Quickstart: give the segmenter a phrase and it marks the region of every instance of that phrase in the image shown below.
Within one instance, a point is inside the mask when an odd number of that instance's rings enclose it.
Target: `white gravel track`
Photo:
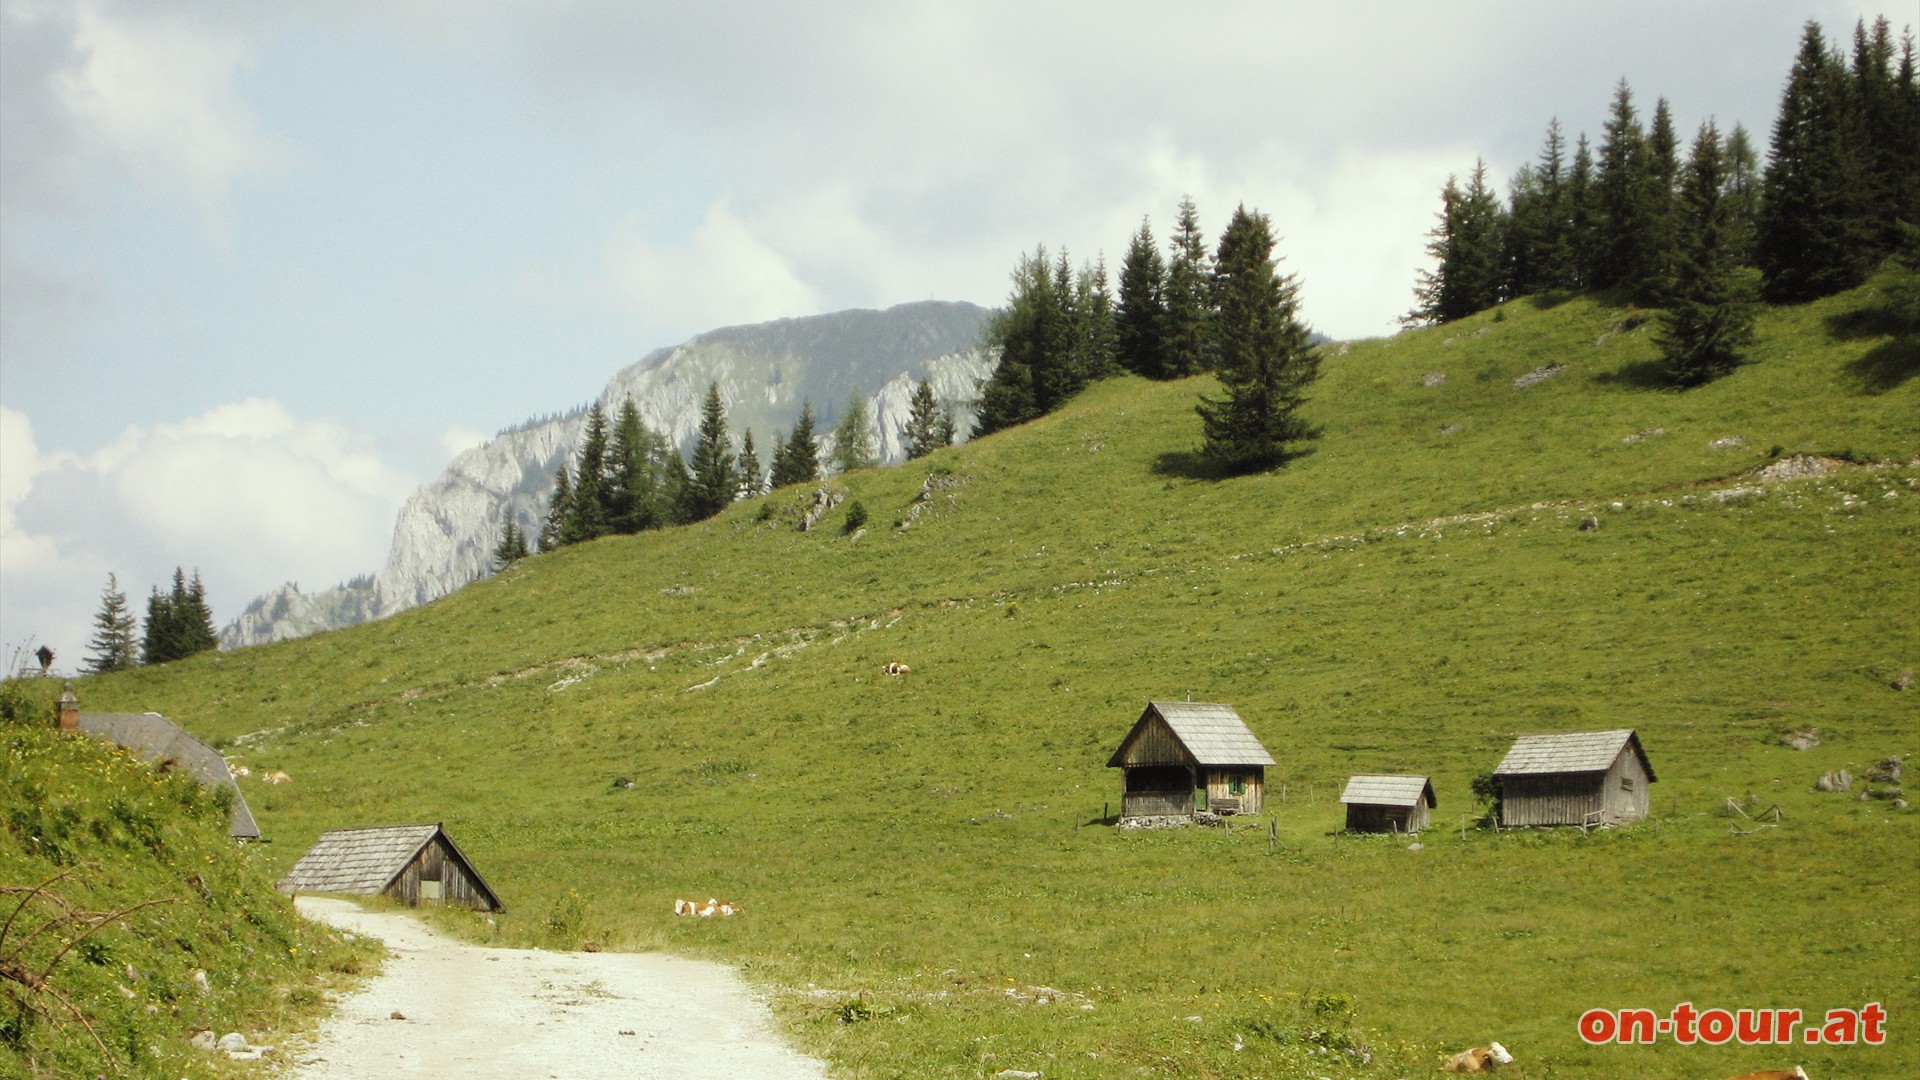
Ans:
[[[339,1005],[310,1046],[290,1047],[296,1080],[453,1077],[462,1080],[692,1080],[697,1079],[824,1080],[825,1065],[785,1047],[771,1028],[769,1012],[731,968],[659,954],[582,953],[484,948],[453,940],[398,912],[373,912],[343,900],[301,896],[295,902],[302,916],[383,940],[392,953],[381,974]]]

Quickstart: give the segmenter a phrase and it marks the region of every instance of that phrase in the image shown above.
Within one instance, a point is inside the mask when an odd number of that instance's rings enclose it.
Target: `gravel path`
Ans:
[[[768,1011],[730,968],[661,954],[573,953],[483,948],[447,938],[402,913],[366,911],[347,901],[302,896],[295,903],[305,917],[383,940],[393,953],[381,974],[343,1003],[323,1025],[314,1044],[292,1050],[296,1079],[458,1077],[462,1080],[521,1080],[544,1077],[572,1080],[678,1080],[682,1078],[824,1080],[825,1065],[786,1048],[771,1029]]]

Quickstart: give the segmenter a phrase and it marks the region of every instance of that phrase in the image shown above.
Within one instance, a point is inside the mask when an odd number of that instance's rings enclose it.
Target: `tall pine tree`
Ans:
[[[687,479],[679,501],[679,519],[684,522],[696,522],[713,517],[733,501],[737,487],[738,475],[734,467],[734,457],[729,448],[724,407],[716,383],[710,385],[702,413],[702,418],[689,466]]]
[[[1642,286],[1655,278],[1657,226],[1653,219],[1656,208],[1649,197],[1654,185],[1646,134],[1641,127],[1628,84],[1624,79],[1617,86],[1611,110],[1603,130],[1596,179],[1597,204],[1600,214],[1593,285],[1602,288],[1620,287],[1638,293]]]
[[[1450,322],[1500,303],[1506,277],[1502,266],[1504,221],[1493,191],[1486,185],[1484,162],[1479,160],[1465,190],[1450,176],[1443,190],[1438,224],[1430,234],[1427,249],[1438,265],[1432,270],[1423,270],[1416,286],[1416,306],[1403,320],[1410,324]]]
[[[1167,378],[1165,338],[1167,314],[1166,267],[1152,234],[1148,221],[1144,219],[1130,242],[1120,271],[1118,301],[1115,313],[1115,343],[1118,363],[1127,370],[1146,378]]]
[[[87,659],[87,670],[92,673],[106,673],[131,668],[136,660],[135,632],[138,622],[130,609],[125,594],[119,589],[116,576],[110,573],[109,580],[102,594],[101,607],[94,620],[95,631],[90,643],[91,653]]]
[[[520,530],[514,512],[509,508],[504,511],[504,523],[500,538],[492,552],[495,573],[501,571],[517,561],[528,556],[529,552],[525,534]]]
[[[1181,378],[1213,369],[1213,345],[1210,325],[1214,300],[1211,294],[1212,274],[1195,204],[1189,196],[1180,202],[1175,231],[1169,242],[1170,252],[1167,269],[1163,369],[1167,378]]]
[[[1730,195],[1727,158],[1715,126],[1709,121],[1696,136],[1684,175],[1680,203],[1681,240],[1674,284],[1657,333],[1669,380],[1679,387],[1697,386],[1732,371],[1753,339],[1755,291],[1750,272],[1738,263],[1739,225]]]
[[[605,411],[596,400],[589,411],[576,462],[569,513],[562,526],[562,542],[570,544],[588,541],[611,533],[610,505],[613,501],[608,479],[609,433]]]
[[[548,512],[539,536],[539,548],[541,552],[550,552],[566,544],[566,524],[572,514],[572,482],[568,466],[563,460],[556,472]]]
[[[1863,209],[1867,203],[1859,131],[1847,71],[1839,57],[1829,51],[1818,23],[1808,21],[1784,92],[1763,182],[1755,246],[1766,299],[1779,303],[1801,302],[1858,285],[1872,262],[1874,231]]]
[[[1240,473],[1272,468],[1285,460],[1289,446],[1316,434],[1299,415],[1305,390],[1315,376],[1318,362],[1307,330],[1298,317],[1298,284],[1292,275],[1280,276],[1273,257],[1274,242],[1268,217],[1237,208],[1219,242],[1212,292],[1219,305],[1213,329],[1218,358],[1216,372],[1224,396],[1219,399],[1203,398],[1198,408],[1205,436],[1203,455],[1227,472]]]

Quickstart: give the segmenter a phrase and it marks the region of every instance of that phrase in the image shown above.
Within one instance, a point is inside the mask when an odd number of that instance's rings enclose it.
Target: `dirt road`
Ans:
[[[824,1065],[784,1047],[770,1027],[768,1011],[731,969],[715,964],[654,954],[570,953],[482,948],[455,941],[400,913],[366,911],[346,901],[300,896],[295,903],[304,916],[382,939],[394,953],[381,974],[339,1007],[310,1047],[291,1048],[297,1080],[380,1076],[387,1078],[459,1077],[463,1080],[613,1080],[677,1080],[697,1078],[823,1080]]]

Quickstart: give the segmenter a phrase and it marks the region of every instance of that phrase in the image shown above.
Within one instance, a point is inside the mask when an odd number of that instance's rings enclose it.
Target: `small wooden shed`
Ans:
[[[411,907],[429,903],[459,904],[484,911],[503,911],[500,901],[439,823],[346,829],[324,832],[278,884],[279,891],[387,895]]]
[[[261,834],[257,824],[225,758],[220,753],[159,713],[103,713],[79,711],[78,700],[69,686],[58,701],[58,725],[62,732],[81,733],[116,745],[161,770],[185,772],[204,786],[227,789],[231,798],[229,836],[236,839],[257,840]]]
[[[1124,771],[1121,818],[1193,816],[1201,799],[1206,809],[1223,814],[1260,812],[1264,802],[1264,768],[1277,764],[1232,706],[1218,703],[1150,702],[1107,764]]]
[[[1539,826],[1572,825],[1586,827],[1627,823],[1645,818],[1649,810],[1648,785],[1657,779],[1634,729],[1520,736],[1493,773],[1501,782],[1501,825],[1506,826]]]
[[[1429,825],[1429,809],[1438,805],[1428,776],[1357,774],[1351,777],[1339,801],[1346,805],[1346,829],[1351,832],[1383,832],[1416,833]]]

